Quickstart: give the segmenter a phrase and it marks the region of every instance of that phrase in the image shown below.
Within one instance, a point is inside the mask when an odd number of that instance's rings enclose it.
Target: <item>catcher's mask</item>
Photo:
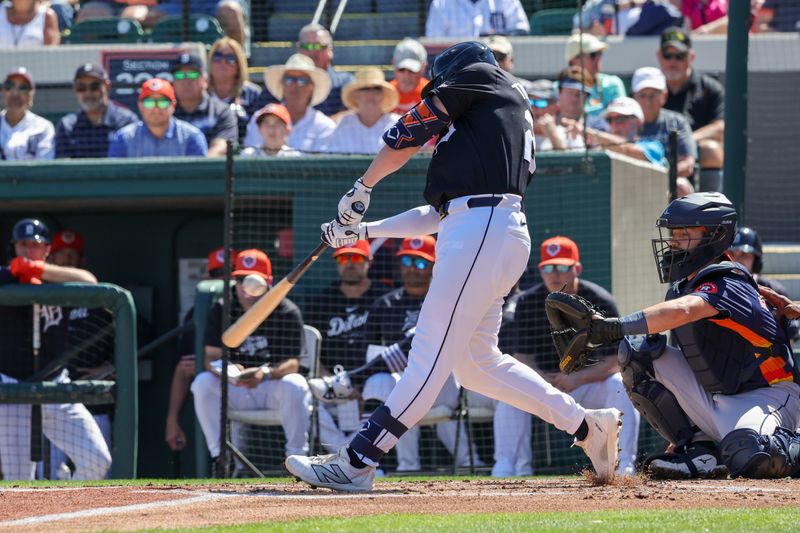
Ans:
[[[736,251],[744,253],[749,253],[754,255],[752,273],[756,274],[760,273],[763,267],[763,263],[762,258],[763,252],[761,240],[757,232],[751,228],[747,227],[740,227],[737,232],[730,247],[730,251]]]
[[[453,45],[437,55],[430,68],[431,79],[424,87],[421,92],[421,98],[425,99],[432,90],[439,87],[456,73],[469,65],[482,62],[497,66],[497,62],[493,53],[486,45],[473,41],[468,41]]]
[[[691,194],[671,202],[656,222],[659,232],[659,238],[652,240],[653,252],[661,283],[675,282],[682,279],[719,258],[730,246],[736,231],[736,212],[731,203],[725,196],[719,193],[703,192]],[[703,234],[697,243],[690,241],[686,243],[687,249],[681,249],[671,246],[672,239],[671,230],[691,228],[703,227]]]

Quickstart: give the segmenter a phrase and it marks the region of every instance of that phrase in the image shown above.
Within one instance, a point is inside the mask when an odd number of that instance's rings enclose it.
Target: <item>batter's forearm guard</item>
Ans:
[[[433,137],[438,134],[450,124],[450,117],[438,109],[426,98],[399,119],[396,123],[384,133],[383,140],[390,148],[397,149],[422,146]]]

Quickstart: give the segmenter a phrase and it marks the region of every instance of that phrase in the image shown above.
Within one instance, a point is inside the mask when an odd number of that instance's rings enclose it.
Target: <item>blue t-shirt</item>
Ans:
[[[137,116],[131,111],[126,108],[111,102],[108,107],[100,123],[96,125],[90,122],[84,112],[72,113],[63,117],[56,127],[55,142],[55,148],[56,158],[103,158],[107,157],[110,140],[114,132],[127,125],[137,121]]]
[[[663,145],[658,141],[654,139],[640,139],[636,141],[636,145],[642,148],[648,161],[656,165],[667,166],[667,162],[665,156],[665,150]]]
[[[114,134],[108,150],[108,157],[112,158],[133,157],[165,157],[188,156],[206,156],[208,148],[205,137],[201,131],[187,122],[172,118],[164,137],[157,139],[152,135],[146,125],[141,121],[124,127]]]

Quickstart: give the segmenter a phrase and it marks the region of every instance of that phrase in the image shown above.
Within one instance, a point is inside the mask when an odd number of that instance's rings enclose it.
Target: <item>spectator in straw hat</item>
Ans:
[[[589,72],[594,78],[594,83],[591,88],[591,93],[585,103],[585,109],[588,116],[598,116],[610,102],[620,97],[626,96],[624,83],[618,76],[600,72],[601,68],[600,63],[604,52],[608,50],[608,45],[593,35],[589,34],[576,34],[569,37],[565,50],[565,59],[570,66],[578,66]]]
[[[264,74],[265,83],[268,91],[286,107],[291,118],[292,128],[286,143],[292,148],[305,152],[320,151],[328,136],[332,133],[336,126],[332,119],[313,107],[326,99],[331,89],[331,80],[324,70],[317,68],[309,57],[301,54],[292,54],[284,65],[276,65],[267,68]],[[261,146],[263,142],[254,119],[248,123],[245,146]]]
[[[377,153],[383,145],[382,134],[398,120],[399,116],[390,112],[397,107],[399,99],[396,88],[386,81],[383,73],[377,67],[368,67],[356,73],[354,80],[343,88],[342,97],[344,103],[352,112],[344,115],[331,136],[327,148],[328,152],[372,154]]]

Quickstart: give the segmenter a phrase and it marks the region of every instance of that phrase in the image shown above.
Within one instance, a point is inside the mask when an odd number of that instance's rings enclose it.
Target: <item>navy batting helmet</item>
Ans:
[[[30,240],[42,243],[50,244],[50,234],[46,225],[40,220],[32,218],[27,218],[18,221],[14,226],[12,232],[12,243],[19,241]]]
[[[428,93],[439,86],[453,75],[467,66],[476,63],[486,63],[497,66],[497,62],[493,53],[486,45],[473,41],[469,41],[453,45],[437,55],[431,66],[431,79],[421,91],[422,98],[427,97]]]
[[[660,238],[652,240],[653,251],[660,277],[662,283],[678,281],[719,258],[730,246],[735,234],[737,215],[731,203],[723,194],[714,192],[702,192],[688,195],[671,202],[657,221]],[[689,249],[680,249],[669,244],[673,242],[670,229],[703,228],[703,235],[697,244],[688,242]],[[664,235],[665,229],[668,234]]]
[[[748,227],[740,227],[737,232],[730,247],[730,251],[736,251],[744,253],[749,253],[754,255],[752,273],[756,274],[760,273],[763,267],[762,255],[763,255],[761,239],[756,231]]]

